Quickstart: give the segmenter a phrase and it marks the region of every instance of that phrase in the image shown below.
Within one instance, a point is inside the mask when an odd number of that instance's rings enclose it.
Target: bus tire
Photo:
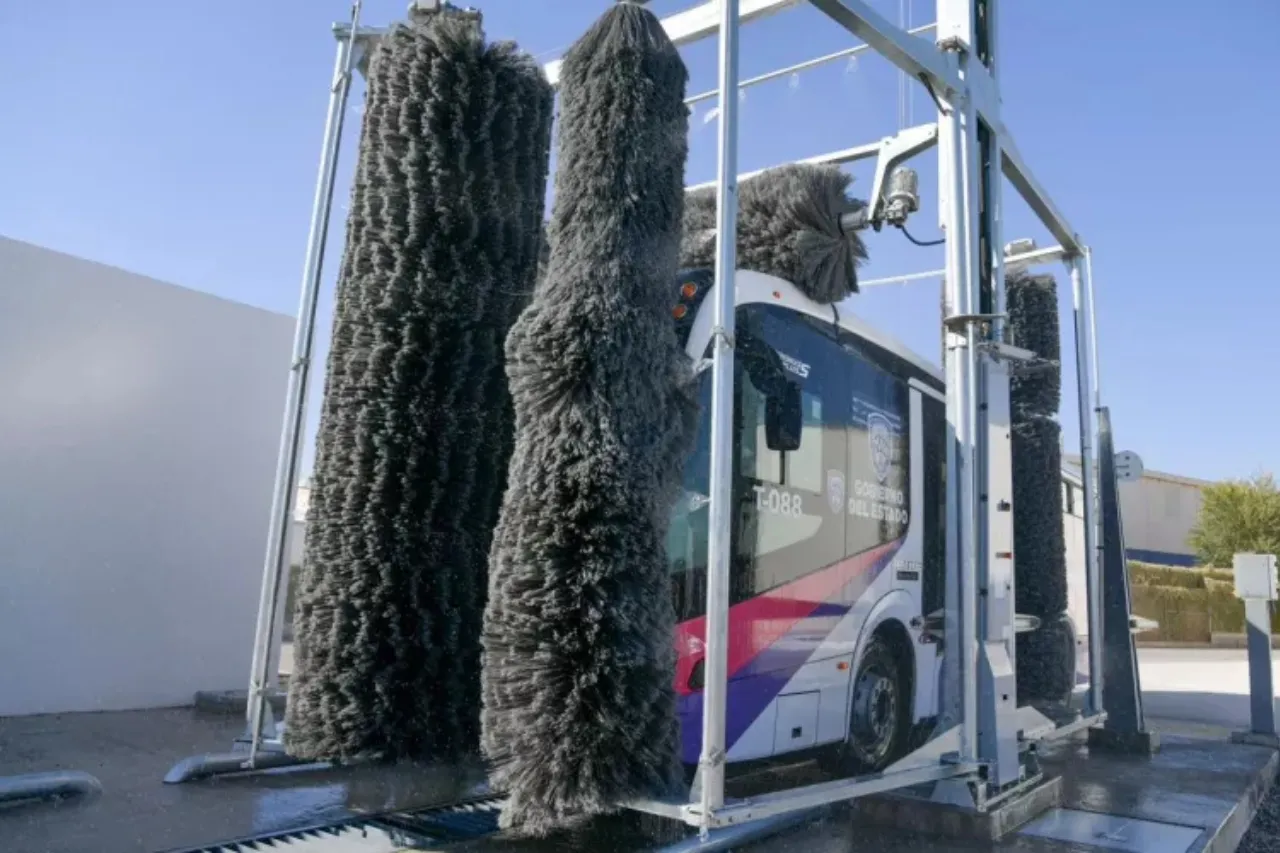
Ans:
[[[913,699],[909,660],[891,639],[886,631],[878,630],[871,638],[859,661],[851,683],[851,702],[849,716],[849,729],[844,743],[831,757],[824,761],[825,769],[842,774],[857,774],[878,772],[900,758],[910,746]]]

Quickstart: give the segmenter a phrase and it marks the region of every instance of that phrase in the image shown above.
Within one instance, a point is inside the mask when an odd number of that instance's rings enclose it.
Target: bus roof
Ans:
[[[737,304],[765,303],[778,304],[807,315],[823,323],[831,323],[837,320],[842,329],[908,362],[936,382],[938,391],[945,388],[945,380],[940,368],[910,349],[894,337],[872,327],[851,311],[840,310],[838,306],[819,304],[805,297],[795,286],[780,278],[748,270],[738,270],[735,277]],[[707,323],[705,332],[709,333],[713,312],[703,311],[694,327]],[[707,334],[691,336],[705,341]]]

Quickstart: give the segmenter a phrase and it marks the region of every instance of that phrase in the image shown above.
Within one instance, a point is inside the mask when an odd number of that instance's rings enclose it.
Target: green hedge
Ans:
[[[1210,642],[1212,629],[1207,590],[1137,583],[1131,585],[1131,601],[1134,614],[1159,622],[1158,630],[1139,635],[1141,639],[1186,642]]]
[[[1211,568],[1180,568],[1130,561],[1129,565],[1133,612],[1138,615],[1160,622],[1160,630],[1141,634],[1140,639],[1187,642],[1208,642],[1212,633],[1241,634],[1245,632],[1244,603],[1235,597],[1233,572],[1229,569]],[[1276,608],[1272,618],[1272,631],[1280,634],[1280,608]]]
[[[1138,561],[1129,561],[1130,585],[1174,587],[1189,589],[1203,590],[1208,576],[1205,570],[1190,569],[1152,564]]]

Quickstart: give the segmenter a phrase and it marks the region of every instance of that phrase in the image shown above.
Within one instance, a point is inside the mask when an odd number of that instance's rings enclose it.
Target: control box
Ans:
[[[1241,553],[1234,555],[1233,563],[1236,597],[1243,599],[1277,601],[1278,595],[1277,560],[1276,555],[1264,554]]]

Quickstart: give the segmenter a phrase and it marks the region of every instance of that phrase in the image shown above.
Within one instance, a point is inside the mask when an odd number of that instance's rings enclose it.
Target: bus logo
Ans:
[[[871,462],[877,478],[881,484],[886,483],[896,457],[897,432],[888,418],[879,413],[871,412],[867,417]]]
[[[845,503],[845,484],[842,473],[836,470],[828,470],[827,475],[827,497],[832,513],[842,513]]]
[[[791,356],[780,352],[776,352],[785,370],[801,378],[808,378],[811,367],[809,364]]]

